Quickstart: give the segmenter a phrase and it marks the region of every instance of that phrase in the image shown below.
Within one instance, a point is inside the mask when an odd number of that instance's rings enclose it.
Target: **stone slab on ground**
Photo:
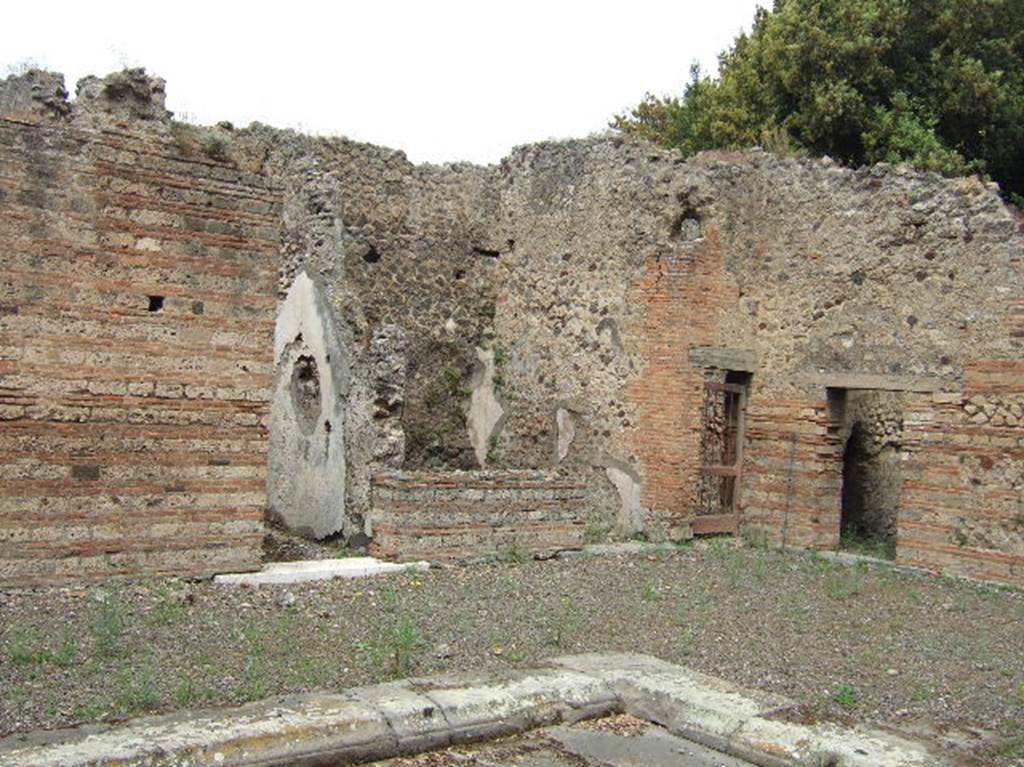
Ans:
[[[677,736],[658,726],[637,720],[627,723],[628,729],[620,731],[619,720],[632,720],[627,716],[614,716],[579,725],[546,727],[510,738],[426,753],[412,758],[406,757],[373,763],[373,767],[459,767],[489,765],[493,767],[637,767],[752,767],[752,763],[730,756]]]
[[[255,586],[273,584],[288,584],[306,581],[325,580],[336,578],[353,578],[413,570],[427,570],[430,564],[426,562],[395,563],[382,561],[372,557],[352,557],[348,558],[269,563],[258,572],[221,574],[214,576],[214,582],[219,584]]]
[[[795,703],[781,696],[756,691],[648,656],[628,654],[586,654],[553,659],[555,667],[569,668],[606,681],[622,698],[623,709],[632,715],[661,725],[673,733],[765,767],[822,763],[840,764],[844,767],[933,767],[971,764],[945,752],[936,744],[925,743],[886,729],[831,721],[803,722]],[[787,720],[787,712],[793,712],[793,721]]]
[[[543,667],[483,675],[453,675],[416,679],[355,689],[342,694],[313,693],[263,701],[235,708],[210,709],[133,720],[119,725],[86,727],[10,737],[0,741],[0,764],[22,767],[107,767],[115,764],[154,767],[210,764],[225,767],[362,763],[468,741],[502,736],[619,712],[661,725],[670,733],[763,767],[804,764],[837,758],[844,767],[950,767],[969,763],[936,746],[888,731],[835,722],[803,723],[787,720],[784,713],[795,708],[787,699],[754,691],[647,656],[626,654],[591,654],[557,658]]]

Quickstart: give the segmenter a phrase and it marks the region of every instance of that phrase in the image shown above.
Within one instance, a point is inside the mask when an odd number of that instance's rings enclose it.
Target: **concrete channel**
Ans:
[[[225,767],[302,767],[372,763],[467,744],[519,736],[502,761],[480,755],[475,764],[559,767],[568,764],[614,765],[657,764],[785,767],[796,765],[841,765],[845,767],[948,767],[971,764],[943,746],[885,729],[832,721],[806,722],[789,699],[748,689],[647,656],[628,654],[588,654],[556,658],[540,666],[497,674],[463,674],[404,680],[344,691],[275,698],[234,708],[206,709],[133,720],[123,724],[16,735],[0,741],[0,764],[4,767],[197,767],[204,764]],[[623,714],[651,726],[627,739],[619,733],[581,727],[578,723]],[[474,765],[470,751],[460,764]],[[480,748],[493,750],[503,744],[491,743]],[[677,762],[656,761],[676,754]]]

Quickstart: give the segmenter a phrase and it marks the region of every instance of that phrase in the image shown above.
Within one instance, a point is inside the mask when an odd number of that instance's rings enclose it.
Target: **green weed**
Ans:
[[[648,581],[645,585],[643,590],[642,597],[643,601],[647,603],[655,603],[661,600],[661,595],[655,583]]]
[[[180,620],[187,610],[187,606],[184,600],[178,595],[165,586],[158,587],[159,601],[150,616],[150,622],[156,625],[172,625]]]
[[[838,686],[832,697],[833,702],[845,708],[853,708],[857,703],[857,695],[854,687],[845,683]]]
[[[735,588],[739,586],[743,580],[746,569],[746,558],[743,553],[735,549],[729,549],[726,555],[726,573],[728,582],[731,588]]]
[[[177,706],[182,707],[186,707],[194,703],[199,696],[197,684],[188,672],[181,672],[173,692],[173,697]]]
[[[863,578],[854,571],[838,572],[825,581],[825,589],[828,596],[837,601],[844,601],[850,598],[861,594],[865,586]]]
[[[740,536],[744,544],[749,547],[763,550],[768,548],[769,544],[769,537],[767,531],[762,528],[751,526],[746,526],[741,529]]]
[[[514,538],[508,546],[503,551],[500,556],[501,561],[515,565],[520,565],[526,563],[530,557],[529,553],[523,546],[517,538]]]
[[[406,677],[415,665],[418,655],[425,649],[427,645],[418,627],[410,616],[405,615],[381,627],[376,638],[372,641],[358,644],[357,647],[364,652],[375,666],[394,678]]]
[[[867,536],[863,534],[848,532],[843,534],[840,540],[840,549],[851,553],[878,559],[895,560],[896,544],[895,538],[883,538],[875,536]]]
[[[565,648],[568,644],[570,636],[575,632],[580,622],[580,615],[575,605],[569,597],[563,597],[560,604],[560,609],[555,613],[549,631],[550,643],[559,648]]]
[[[252,701],[266,697],[268,689],[266,677],[266,646],[262,628],[258,626],[249,626],[243,631],[243,635],[247,649],[242,682],[239,688],[239,693],[244,699]]]
[[[77,706],[72,709],[72,717],[77,720],[86,721],[95,721],[104,718],[111,710],[111,705],[99,702],[94,702]]]
[[[911,699],[915,702],[924,702],[930,699],[938,689],[938,685],[932,680],[928,680],[914,685],[911,694]]]
[[[756,580],[763,581],[767,574],[768,564],[763,553],[764,552],[759,552],[755,558],[750,571]]]
[[[65,635],[59,648],[55,651],[46,646],[43,640],[37,631],[31,628],[11,627],[8,648],[8,658],[14,666],[25,666],[51,664],[62,666],[70,666],[77,655],[77,646],[75,641],[70,635]]]
[[[115,593],[110,593],[99,603],[98,612],[94,619],[92,626],[92,633],[97,654],[104,658],[113,658],[122,651],[121,642],[126,620],[126,608]]]
[[[512,649],[496,648],[496,650],[492,652],[503,661],[512,664],[520,663],[526,659],[526,654],[520,650]]]
[[[218,129],[205,129],[200,132],[198,139],[201,151],[212,160],[223,161],[228,160],[232,146],[232,139],[228,134]]]
[[[160,703],[160,697],[156,684],[155,677],[152,667],[148,664],[137,667],[127,667],[122,669],[117,677],[118,697],[118,708],[122,713],[127,714],[152,710],[158,707]]]
[[[880,649],[876,647],[869,647],[861,653],[861,660],[865,665],[873,667],[880,667],[883,663],[883,655]]]
[[[302,657],[297,662],[293,662],[289,665],[288,672],[288,676],[291,682],[307,686],[316,686],[323,680],[323,670],[321,664],[310,658]]]
[[[383,608],[390,611],[394,611],[399,607],[400,601],[400,596],[398,590],[392,585],[385,585],[380,592],[381,603]]]

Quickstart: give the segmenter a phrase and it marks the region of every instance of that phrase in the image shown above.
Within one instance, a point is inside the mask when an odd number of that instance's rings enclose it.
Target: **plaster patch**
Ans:
[[[615,466],[606,466],[606,473],[608,478],[618,492],[620,499],[620,506],[615,522],[616,532],[622,535],[631,535],[644,531],[644,516],[641,504],[641,487],[637,479],[625,471]]]
[[[270,514],[291,529],[314,538],[322,538],[338,532],[351,533],[345,511],[346,470],[344,435],[345,414],[343,404],[348,387],[347,356],[340,347],[331,312],[318,287],[306,272],[299,272],[279,309],[275,334],[276,365],[273,398],[271,403],[268,489]]]
[[[563,461],[568,455],[569,449],[575,438],[576,432],[574,420],[571,413],[564,408],[558,408],[556,412],[557,438],[557,454],[559,462]]]
[[[467,418],[468,435],[480,467],[486,466],[489,444],[492,437],[496,435],[504,416],[504,409],[496,398],[494,388],[495,366],[495,358],[493,349],[482,349],[477,347],[475,351],[479,363],[472,379],[472,391]]]

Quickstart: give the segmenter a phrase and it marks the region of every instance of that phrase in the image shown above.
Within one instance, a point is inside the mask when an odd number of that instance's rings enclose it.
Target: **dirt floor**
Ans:
[[[805,703],[810,716],[843,716],[919,729],[925,723],[960,732],[988,731],[1000,739],[978,739],[978,751],[999,766],[1024,763],[1024,593],[865,566],[842,566],[813,556],[739,547],[718,540],[644,556],[608,556],[454,567],[361,580],[252,588],[152,579],[73,588],[0,592],[0,734],[200,705],[237,703],[279,693],[360,685],[396,676],[525,665],[550,656],[588,651],[625,651],[646,653]]]

